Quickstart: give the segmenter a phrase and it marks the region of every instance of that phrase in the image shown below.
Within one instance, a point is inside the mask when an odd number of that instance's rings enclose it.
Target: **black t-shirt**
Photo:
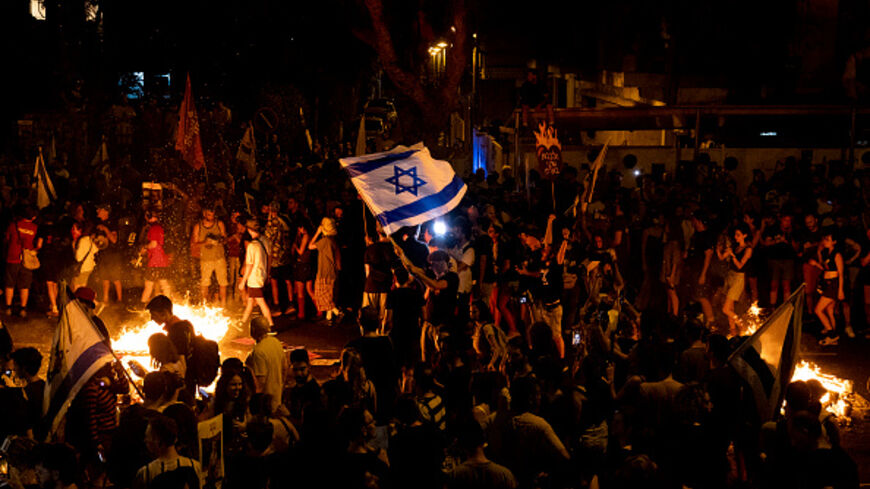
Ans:
[[[817,259],[817,248],[822,238],[820,229],[818,229],[814,232],[805,228],[799,237],[801,260],[805,263],[812,259]]]
[[[769,259],[780,260],[796,259],[796,253],[792,245],[794,238],[792,231],[783,231],[779,225],[765,229],[764,238],[772,238],[774,242],[767,250]]]
[[[345,347],[352,348],[360,352],[367,377],[374,384],[378,397],[378,409],[380,410],[388,403],[395,390],[397,371],[394,361],[393,345],[388,336],[367,337],[363,336],[350,341]]]
[[[458,275],[454,272],[448,271],[442,278],[434,280],[445,280],[447,283],[447,288],[440,290],[431,290],[429,294],[428,313],[429,311],[429,321],[436,326],[449,323],[454,318],[457,300],[457,296],[459,281]]]
[[[475,253],[475,262],[472,268],[472,275],[473,279],[483,283],[495,283],[492,240],[488,235],[482,235],[475,239],[473,246]],[[483,280],[480,277],[480,261],[485,255],[486,263]]]
[[[560,301],[563,288],[563,267],[554,262],[542,270],[543,273],[542,278],[541,285],[538,291],[538,298],[545,304],[553,304]]]
[[[395,338],[403,338],[407,337],[416,338],[419,336],[420,324],[419,320],[422,316],[422,312],[425,302],[421,291],[411,287],[400,287],[388,293],[386,307],[388,310],[392,310],[392,318],[393,328],[390,334]]]
[[[692,236],[687,258],[686,263],[688,269],[692,269],[697,268],[697,273],[701,273],[700,272],[705,260],[705,251],[714,249],[714,244],[715,236],[708,230],[694,232]]]
[[[389,292],[392,284],[392,265],[396,258],[391,243],[381,241],[368,246],[365,251],[364,258],[364,263],[369,266],[369,273],[366,279],[365,288],[365,292],[374,293],[384,293]]]

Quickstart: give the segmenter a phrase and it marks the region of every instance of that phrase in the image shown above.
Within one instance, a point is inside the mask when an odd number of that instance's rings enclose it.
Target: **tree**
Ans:
[[[465,0],[451,0],[448,12],[428,12],[423,2],[418,2],[413,21],[409,12],[401,19],[400,7],[385,9],[385,0],[362,0],[371,23],[369,29],[354,32],[358,37],[373,48],[377,54],[384,72],[398,91],[412,102],[420,112],[420,124],[425,136],[431,137],[446,126],[450,113],[458,107],[460,99],[460,86],[468,59],[467,44],[467,11]],[[429,18],[440,16],[444,16],[440,19],[451,45],[447,51],[444,75],[435,83],[423,79],[420,74],[424,63],[428,60],[428,49],[437,40]],[[411,35],[402,35],[401,28],[412,24],[416,31]]]

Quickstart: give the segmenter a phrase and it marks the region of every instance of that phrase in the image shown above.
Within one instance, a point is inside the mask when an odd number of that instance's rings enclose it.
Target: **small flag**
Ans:
[[[81,304],[69,295],[69,291],[64,282],[61,287],[61,293],[59,299],[62,309],[62,314],[53,339],[43,404],[43,417],[47,423],[49,438],[55,431],[70,405],[86,382],[100,369],[115,360],[111,350],[103,341],[103,337]]]
[[[596,183],[599,170],[603,168],[605,159],[610,141],[608,140],[603,147],[596,158],[591,167],[591,172],[587,180],[582,199],[581,198],[582,203],[581,208],[584,213],[587,205],[592,202],[594,192],[594,188]]]
[[[761,422],[772,419],[778,413],[784,399],[785,389],[791,380],[798,355],[804,303],[804,284],[792,296],[779,307],[750,338],[746,339],[729,358],[729,363],[750,387]]]
[[[455,173],[450,163],[433,159],[429,151],[421,142],[411,147],[398,146],[390,151],[362,156],[340,159],[341,164],[347,171],[359,193],[386,233],[390,234],[405,226],[421,224],[449,212],[458,205],[466,192],[466,185]]]
[[[58,199],[55,190],[46,168],[42,153],[42,149],[40,148],[35,164],[34,175],[34,180],[36,188],[37,198],[37,208],[42,209],[52,204],[52,201]]]
[[[250,215],[254,215],[257,214],[253,211],[256,209],[255,199],[252,195],[247,192],[244,192],[244,199],[247,213]]]
[[[182,159],[192,166],[196,170],[202,168],[205,164],[200,137],[200,130],[192,93],[190,77],[188,73],[186,84],[184,98],[179,110],[179,119],[176,137],[176,142],[175,149],[181,153]]]
[[[91,166],[96,167],[109,162],[109,158],[107,149],[106,138],[104,135],[101,140],[100,146],[97,152],[91,162]]]
[[[253,129],[253,125],[249,123],[241,141],[236,157],[240,161],[244,163],[247,175],[249,180],[253,180],[257,174],[256,159],[256,143]]]

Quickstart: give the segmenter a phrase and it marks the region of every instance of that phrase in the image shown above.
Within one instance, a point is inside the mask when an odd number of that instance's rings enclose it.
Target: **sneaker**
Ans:
[[[850,339],[854,339],[856,336],[854,331],[851,325],[846,325],[844,329],[846,334]]]
[[[830,336],[824,338],[817,343],[821,346],[835,346],[837,345],[839,340],[839,336]]]

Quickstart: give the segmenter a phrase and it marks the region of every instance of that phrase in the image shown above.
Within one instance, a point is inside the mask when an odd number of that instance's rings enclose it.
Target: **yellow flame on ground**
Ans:
[[[796,367],[791,381],[799,381],[818,380],[827,392],[820,400],[824,409],[832,413],[838,417],[846,417],[850,405],[849,398],[853,392],[854,385],[851,380],[839,378],[833,375],[822,372],[820,367],[813,363],[805,361],[801,361]]]

